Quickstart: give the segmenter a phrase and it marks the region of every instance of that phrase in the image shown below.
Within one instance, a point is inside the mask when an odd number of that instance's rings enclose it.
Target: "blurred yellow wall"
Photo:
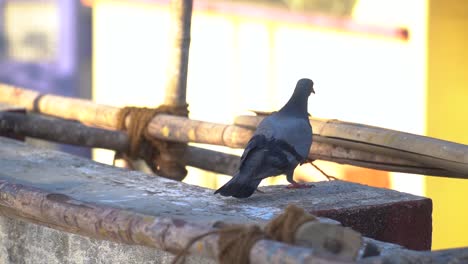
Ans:
[[[459,1],[453,0],[445,1],[431,0],[429,6],[428,39],[428,60],[427,69],[428,75],[427,98],[427,135],[460,143],[468,144],[468,1]],[[425,181],[426,187],[426,195],[433,199],[434,208],[433,217],[433,249],[468,246],[468,180],[457,180],[433,177],[427,177]]]

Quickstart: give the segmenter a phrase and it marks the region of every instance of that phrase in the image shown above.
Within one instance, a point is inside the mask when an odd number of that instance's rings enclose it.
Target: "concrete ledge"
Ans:
[[[410,249],[419,250],[427,250],[431,249],[432,225],[432,200],[425,198],[381,188],[377,188],[341,181],[315,183],[315,188],[303,190],[287,190],[282,186],[273,186],[260,188],[265,194],[258,193],[245,200],[222,199],[233,208],[239,206],[243,208],[254,205],[260,208],[264,205],[275,207],[271,208],[263,206],[265,219],[269,219],[267,212],[272,212],[273,215],[288,204],[295,204],[303,208],[312,214],[333,219],[360,232],[364,235],[378,240],[402,245]],[[257,214],[261,213],[263,209],[256,209]]]
[[[21,142],[0,138],[0,180],[32,187],[54,194],[58,193],[66,195],[76,200],[158,217],[174,217],[192,223],[207,225],[219,221],[242,223],[250,222],[263,223],[280,213],[288,204],[295,204],[313,213],[333,217],[362,232],[380,239],[383,233],[386,239],[398,238],[400,243],[421,248],[430,245],[430,225],[431,203],[429,199],[393,191],[344,182],[318,182],[315,188],[298,190],[287,190],[280,186],[262,188],[265,193],[256,193],[251,198],[240,200],[215,196],[211,190],[137,172],[119,169],[62,153],[29,146]],[[408,229],[419,224],[420,228],[411,233],[411,238],[407,233]],[[401,213],[406,213],[399,221],[395,216]],[[381,209],[388,213],[379,214]],[[372,227],[365,231],[367,225]],[[410,208],[421,208],[414,211]],[[420,236],[420,240],[413,239]],[[28,238],[27,243],[32,242]]]

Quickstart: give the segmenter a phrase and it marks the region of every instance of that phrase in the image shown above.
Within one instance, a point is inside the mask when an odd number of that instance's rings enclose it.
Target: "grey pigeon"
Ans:
[[[267,117],[259,124],[255,133],[248,143],[242,155],[238,173],[228,182],[215,192],[225,196],[232,196],[238,198],[246,198],[252,195],[257,188],[260,182],[265,178],[282,174],[286,174],[287,180],[291,183],[291,187],[304,187],[293,180],[293,173],[298,164],[306,162],[312,142],[312,128],[309,121],[309,116],[307,108],[308,104],[308,98],[311,93],[315,93],[313,87],[313,81],[309,79],[300,79],[297,84],[293,94],[287,103],[278,111]]]

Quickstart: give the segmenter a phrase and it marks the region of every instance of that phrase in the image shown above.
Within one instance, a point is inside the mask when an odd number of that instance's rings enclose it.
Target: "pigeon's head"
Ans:
[[[308,113],[307,109],[308,103],[308,99],[311,93],[315,93],[313,86],[313,81],[309,79],[303,78],[298,81],[296,85],[295,89],[291,97],[288,101],[279,111],[280,114],[283,113],[287,115],[300,116],[307,118]]]
[[[308,97],[312,93],[316,94],[315,93],[313,86],[314,84],[312,80],[305,78],[298,80],[295,90],[295,93],[297,93]]]

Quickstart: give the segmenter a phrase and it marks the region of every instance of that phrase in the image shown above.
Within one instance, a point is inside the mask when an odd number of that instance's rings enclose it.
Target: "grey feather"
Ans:
[[[225,196],[232,196],[238,198],[245,198],[251,196],[258,186],[262,179],[282,174],[286,174],[289,182],[294,183],[292,176],[294,170],[298,165],[306,160],[312,143],[312,129],[309,121],[307,108],[308,98],[311,93],[314,93],[312,80],[307,79],[300,79],[297,84],[293,94],[287,103],[278,111],[267,117],[259,124],[255,133],[248,143],[242,155],[238,173],[227,183],[215,192]]]

